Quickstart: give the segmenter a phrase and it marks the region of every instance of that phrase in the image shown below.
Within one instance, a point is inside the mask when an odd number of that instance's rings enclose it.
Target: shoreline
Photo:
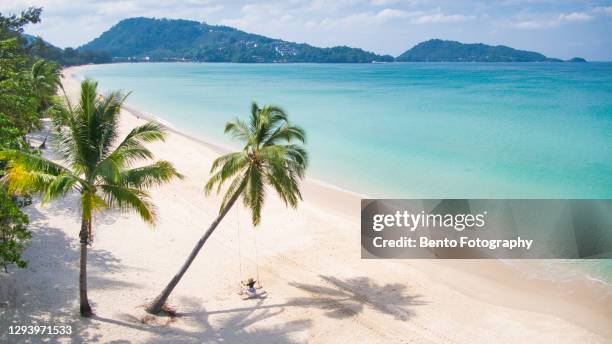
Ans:
[[[612,319],[612,315],[603,301],[612,299],[609,295],[602,295],[582,282],[569,285],[552,281],[536,281],[523,275],[520,271],[506,265],[500,261],[398,261],[383,262],[379,260],[362,262],[350,260],[350,266],[344,257],[342,262],[355,269],[365,266],[370,267],[371,276],[379,275],[380,281],[393,280],[393,276],[380,275],[376,264],[385,265],[384,270],[388,272],[394,270],[390,266],[395,266],[411,279],[411,273],[423,275],[416,279],[421,287],[426,288],[427,282],[432,283],[435,290],[441,289],[439,297],[457,292],[471,299],[491,305],[495,308],[503,307],[504,312],[514,314],[514,310],[532,312],[558,317],[606,337],[612,337],[611,330],[606,328],[606,320]],[[355,236],[350,243],[359,244],[353,225],[358,227],[360,195],[331,185],[317,184],[317,180],[307,178],[304,183],[304,201],[317,212],[322,208],[349,220],[351,225],[346,227],[342,235]],[[123,112],[130,114],[136,120],[141,119],[158,121],[187,142],[197,143],[217,154],[228,151],[224,147],[186,134],[163,120],[149,113],[133,109],[128,105]],[[73,67],[63,71],[67,74],[75,72]],[[448,310],[452,313],[462,314],[460,310]],[[318,225],[314,222],[305,227]],[[350,250],[350,256],[354,255],[354,250]],[[74,73],[68,76],[74,78]],[[371,279],[378,281],[375,276]],[[322,213],[323,217],[329,214]]]
[[[340,214],[347,216],[355,216],[354,209],[360,209],[360,203],[361,199],[366,199],[371,197],[365,194],[352,191],[322,180],[306,176],[303,182],[303,192],[305,197],[309,193],[313,194],[327,190],[337,191],[340,197],[339,201],[350,206],[338,208],[335,199],[327,205],[327,208],[335,212],[340,210]],[[123,108],[131,115],[138,119],[142,119],[163,125],[167,130],[212,149],[219,154],[224,154],[232,151],[232,148],[214,142],[206,138],[199,137],[180,128],[168,121],[147,111],[133,107],[128,103]],[[79,75],[75,73],[79,70],[85,69],[92,65],[77,66],[67,67],[62,70],[62,75],[67,75],[76,80],[82,81],[84,79]],[[357,203],[357,208],[354,207]]]

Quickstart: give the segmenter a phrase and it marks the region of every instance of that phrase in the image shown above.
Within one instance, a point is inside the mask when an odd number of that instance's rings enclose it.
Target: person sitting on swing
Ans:
[[[255,286],[256,282],[253,278],[249,278],[244,284],[247,288],[246,289],[247,294],[250,296],[256,296],[257,291],[256,290]]]

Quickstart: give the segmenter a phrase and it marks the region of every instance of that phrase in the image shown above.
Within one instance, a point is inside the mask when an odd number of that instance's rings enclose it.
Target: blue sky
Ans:
[[[591,60],[612,60],[612,1],[532,0],[471,1],[385,0],[289,0],[285,1],[179,0],[152,1],[144,0],[113,1],[109,0],[65,0],[23,1],[1,0],[0,13],[17,12],[29,6],[43,6],[43,23],[25,29],[29,33],[40,36],[61,47],[78,46],[93,39],[123,18],[138,16],[192,19],[213,24],[221,24],[276,38],[322,46],[347,45],[361,48],[383,54],[397,55],[421,41],[432,38],[450,39],[465,42],[481,42],[489,44],[502,44],[521,49],[534,50],[552,57],[567,58],[581,56]]]

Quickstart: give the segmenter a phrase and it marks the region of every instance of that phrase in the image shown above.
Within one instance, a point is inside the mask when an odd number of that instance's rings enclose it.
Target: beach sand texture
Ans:
[[[78,248],[79,214],[75,195],[43,206],[37,201],[28,208],[33,238],[25,254],[30,267],[0,276],[0,342],[34,342],[41,339],[10,336],[6,330],[8,325],[73,325],[72,337],[55,337],[50,342],[223,343],[337,343],[482,343],[501,342],[608,343],[612,341],[612,297],[602,289],[578,285],[572,289],[544,281],[529,280],[497,261],[432,261],[360,260],[359,199],[357,195],[310,180],[304,182],[304,201],[297,210],[288,209],[272,192],[268,193],[261,224],[256,230],[249,223],[249,214],[241,206],[229,212],[171,296],[170,303],[181,315],[175,319],[160,317],[143,322],[145,302],[154,298],[179,268],[197,240],[217,214],[220,196],[205,197],[203,189],[212,160],[219,155],[221,149],[171,131],[166,142],[149,145],[157,158],[171,161],[186,178],[152,190],[152,198],[157,207],[160,222],[152,229],[135,216],[106,211],[94,220],[94,242],[89,254],[89,297],[96,316],[85,320],[78,316]],[[257,275],[256,261],[266,298],[243,300],[237,295],[239,280]],[[145,121],[124,110],[121,119],[122,134]],[[78,81],[65,69],[63,82],[68,93],[73,96],[78,93]]]

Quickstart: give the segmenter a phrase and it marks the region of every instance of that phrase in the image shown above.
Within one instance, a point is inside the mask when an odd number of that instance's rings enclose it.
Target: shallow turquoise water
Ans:
[[[311,159],[310,175],[345,188],[377,197],[486,198],[612,198],[612,63],[564,64],[557,63],[511,64],[361,64],[221,64],[151,63],[147,64],[121,64],[92,66],[80,73],[99,81],[102,88],[131,90],[130,104],[154,114],[197,136],[233,144],[222,133],[224,122],[235,116],[247,116],[251,101],[282,105],[293,120],[307,129]]]
[[[80,73],[99,81],[102,89],[121,89],[133,91],[128,102],[137,108],[151,112],[193,135],[230,145],[236,145],[222,134],[224,122],[235,116],[247,116],[251,101],[282,105],[289,113],[291,118],[307,130],[311,157],[310,175],[354,191],[382,198],[612,198],[612,63],[567,64],[551,63],[521,64],[426,64],[342,65],[310,64],[273,65],[241,64],[167,64],[122,64],[91,66]],[[542,261],[537,275],[564,281],[575,277],[575,267],[594,278],[612,284],[612,259],[559,263]]]

